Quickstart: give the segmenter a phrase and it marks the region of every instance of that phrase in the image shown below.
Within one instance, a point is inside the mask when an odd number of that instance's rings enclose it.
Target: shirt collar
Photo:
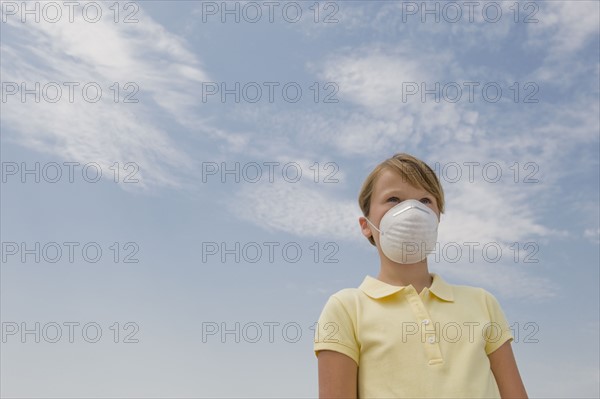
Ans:
[[[359,287],[359,289],[372,298],[377,299],[391,295],[400,291],[408,286],[396,286],[385,283],[373,277],[367,275],[362,283]],[[432,284],[428,289],[436,296],[443,300],[450,301],[450,302],[454,301],[453,289],[451,285],[446,282],[436,273],[429,273],[433,278]]]

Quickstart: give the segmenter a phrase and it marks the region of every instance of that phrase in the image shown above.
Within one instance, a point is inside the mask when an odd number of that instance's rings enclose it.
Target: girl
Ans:
[[[376,167],[366,179],[359,194],[359,204],[364,216],[359,218],[362,234],[377,248],[380,259],[380,270],[377,279],[367,275],[359,288],[344,289],[331,296],[322,311],[315,334],[314,351],[318,358],[320,398],[399,398],[403,397],[482,398],[528,398],[511,347],[512,333],[501,307],[494,296],[482,288],[448,284],[439,275],[428,271],[427,254],[434,250],[437,239],[437,227],[444,208],[444,194],[435,173],[423,162],[407,154],[397,154]]]

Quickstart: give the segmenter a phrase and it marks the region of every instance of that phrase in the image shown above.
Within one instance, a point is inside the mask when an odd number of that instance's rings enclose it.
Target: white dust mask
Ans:
[[[381,234],[379,239],[382,252],[391,260],[397,263],[408,264],[419,263],[435,250],[435,245],[437,241],[438,225],[437,215],[431,209],[421,202],[413,199],[403,201],[386,212],[381,220],[379,229],[366,217],[367,221]]]

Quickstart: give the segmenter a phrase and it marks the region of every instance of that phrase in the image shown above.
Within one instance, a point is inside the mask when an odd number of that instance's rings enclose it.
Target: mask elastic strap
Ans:
[[[370,225],[382,235],[384,234],[382,233],[381,232],[366,216],[365,218]]]

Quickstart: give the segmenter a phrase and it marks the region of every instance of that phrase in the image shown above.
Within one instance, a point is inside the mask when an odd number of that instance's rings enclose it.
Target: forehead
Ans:
[[[402,176],[399,172],[386,168],[380,174],[375,183],[373,191],[373,195],[377,196],[392,192],[396,192],[408,195],[415,194],[425,194],[429,193],[425,189],[411,186],[406,177]]]

